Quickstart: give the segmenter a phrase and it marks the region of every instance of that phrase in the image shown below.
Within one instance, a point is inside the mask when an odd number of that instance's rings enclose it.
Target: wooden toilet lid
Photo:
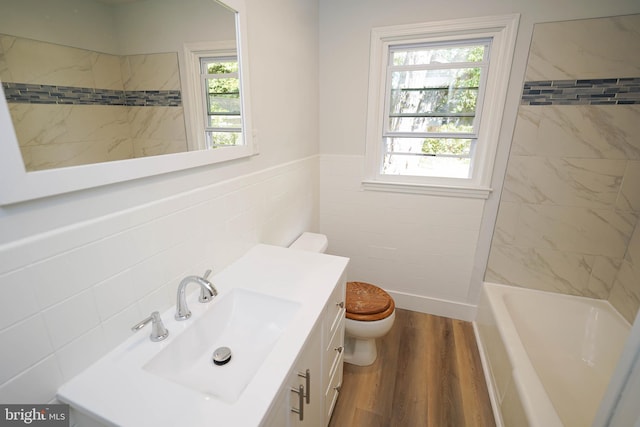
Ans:
[[[368,321],[381,320],[391,315],[395,308],[394,302],[390,295],[382,289],[374,285],[363,282],[347,282],[346,293],[346,317],[353,320]]]

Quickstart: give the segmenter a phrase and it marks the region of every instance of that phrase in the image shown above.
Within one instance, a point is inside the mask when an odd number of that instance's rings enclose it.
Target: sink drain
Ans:
[[[220,347],[214,351],[212,358],[214,364],[219,366],[224,365],[230,361],[231,359],[231,352],[230,348],[226,347]]]

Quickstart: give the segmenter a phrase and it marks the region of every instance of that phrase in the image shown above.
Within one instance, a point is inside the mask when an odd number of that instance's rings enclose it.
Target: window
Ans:
[[[224,56],[220,57],[200,57],[200,77],[204,103],[204,129],[206,140],[206,149],[242,144],[242,124],[240,94],[238,70],[238,62],[236,56]]]
[[[185,43],[180,58],[180,76],[183,90],[182,94],[188,147],[190,151],[201,151],[201,157],[206,157],[209,164],[253,156],[259,153],[251,129],[250,102],[247,67],[242,67],[242,59],[246,58],[246,48],[243,53],[234,40],[222,41]]]
[[[478,101],[482,98],[490,48],[490,40],[473,40],[468,42],[449,44],[432,43],[394,46],[389,49],[385,105],[385,125],[382,137],[384,150],[382,168],[383,174],[465,178],[470,177],[472,156],[477,140],[479,117],[477,111]]]
[[[517,16],[471,19],[427,24],[376,28],[372,32],[367,144],[368,176],[364,183],[366,189],[436,193],[462,193],[471,197],[488,197],[490,177],[503,111],[516,32]]]

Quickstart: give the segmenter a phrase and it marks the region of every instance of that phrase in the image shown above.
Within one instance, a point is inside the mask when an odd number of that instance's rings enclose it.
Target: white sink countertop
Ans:
[[[175,321],[175,306],[160,315],[170,334],[163,342],[152,342],[149,338],[150,326],[136,333],[87,369],[58,389],[58,399],[78,410],[108,425],[126,426],[188,426],[193,427],[209,425],[244,426],[258,426],[266,414],[316,322],[321,315],[328,298],[346,270],[347,258],[258,244],[237,261],[210,279],[220,294],[209,304],[198,303],[199,286],[189,285],[188,303],[193,316],[185,321]],[[181,384],[149,371],[145,366],[163,350],[179,339],[183,332],[210,310],[216,310],[216,303],[235,289],[242,289],[288,301],[297,306],[294,314],[247,385],[234,395],[234,399],[223,399]],[[222,368],[211,365],[210,369]]]

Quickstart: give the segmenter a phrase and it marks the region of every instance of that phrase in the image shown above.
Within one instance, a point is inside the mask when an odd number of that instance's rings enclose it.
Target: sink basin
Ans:
[[[268,355],[284,330],[293,318],[299,307],[298,303],[238,288],[215,299],[205,313],[186,329],[182,334],[169,344],[143,366],[144,370],[201,393],[232,403],[236,401]],[[231,351],[231,360],[222,366],[214,364],[211,357],[219,347],[228,347]]]

